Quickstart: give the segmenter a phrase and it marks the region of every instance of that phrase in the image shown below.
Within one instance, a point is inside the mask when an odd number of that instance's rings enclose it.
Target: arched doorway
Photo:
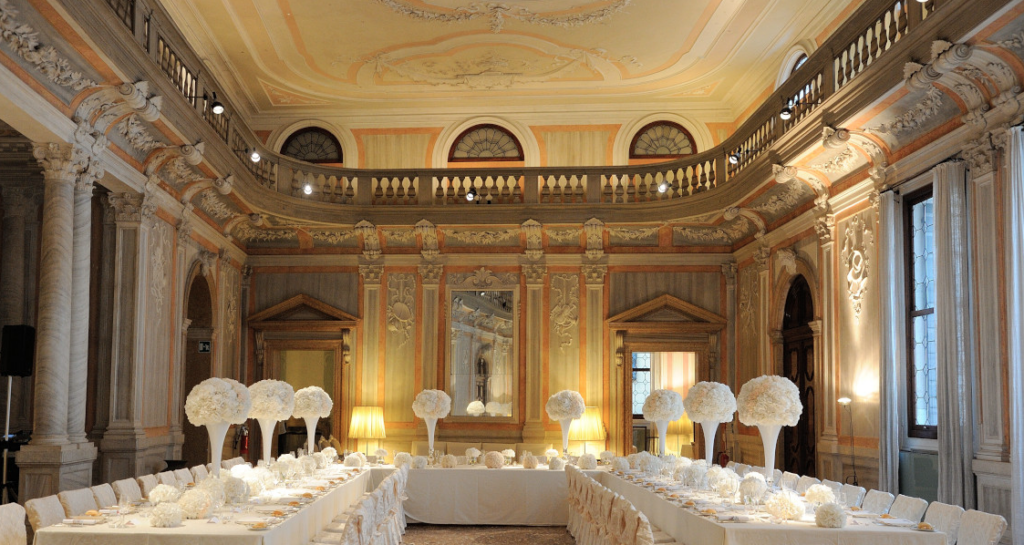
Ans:
[[[185,317],[189,322],[184,349],[184,394],[186,397],[195,385],[212,376],[213,300],[208,280],[197,271],[193,276],[186,293]],[[207,463],[209,459],[209,440],[204,428],[193,426],[184,415],[182,421],[184,440],[182,448],[182,457],[190,467]]]
[[[783,374],[799,388],[804,410],[796,427],[784,427],[784,470],[801,475],[816,476],[815,379],[815,367],[813,331],[809,324],[814,320],[814,308],[811,288],[803,274],[793,278],[785,303],[782,327],[783,349]]]

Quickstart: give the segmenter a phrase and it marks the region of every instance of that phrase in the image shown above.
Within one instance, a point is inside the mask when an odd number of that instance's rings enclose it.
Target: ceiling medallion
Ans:
[[[601,22],[615,14],[620,12],[631,3],[631,0],[616,0],[602,7],[583,12],[564,15],[548,15],[534,12],[525,7],[507,4],[502,2],[476,2],[451,10],[445,10],[415,7],[408,4],[403,0],[376,0],[394,11],[421,20],[449,23],[470,21],[480,18],[489,18],[492,32],[498,33],[502,31],[506,19],[513,19],[525,23],[566,28]]]

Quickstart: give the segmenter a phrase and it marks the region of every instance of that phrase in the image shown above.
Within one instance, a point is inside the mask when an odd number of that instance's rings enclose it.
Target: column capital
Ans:
[[[156,205],[149,201],[148,196],[140,193],[123,192],[121,193],[111,193],[108,197],[108,201],[110,205],[114,210],[115,218],[115,223],[139,223],[152,217],[156,209]]]
[[[766,246],[762,246],[754,253],[754,258],[758,272],[764,272],[768,270],[770,262],[771,252],[770,248]]]
[[[80,176],[89,166],[91,158],[88,152],[82,147],[64,143],[49,142],[47,143],[33,143],[33,155],[42,169],[45,183],[51,183],[56,182],[68,184],[75,184]]]
[[[443,272],[443,265],[436,263],[424,263],[418,266],[418,272],[424,285],[429,285],[436,286],[440,284],[440,279]]]
[[[722,273],[724,275],[728,285],[734,286],[736,281],[738,269],[736,262],[728,262],[721,265]]]
[[[526,278],[526,282],[528,286],[541,286],[547,273],[547,266],[543,264],[530,264],[526,265],[523,265],[522,270]]]
[[[835,222],[835,214],[825,214],[818,218],[815,223],[815,230],[820,244],[825,245],[833,242],[834,238]]]
[[[582,271],[587,285],[603,285],[608,271],[607,265],[590,265],[586,264],[582,266]]]
[[[532,261],[539,261],[543,256],[544,251],[543,248],[542,224],[534,220],[530,219],[525,222],[521,225],[521,231],[525,234],[527,246],[526,251],[527,258]]]
[[[364,265],[359,265],[359,272],[363,280],[365,285],[375,285],[379,286],[381,283],[384,270],[383,265]]]

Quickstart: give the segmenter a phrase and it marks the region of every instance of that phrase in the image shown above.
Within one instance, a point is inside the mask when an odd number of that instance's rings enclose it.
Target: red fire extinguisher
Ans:
[[[239,454],[244,455],[248,454],[249,448],[249,432],[247,426],[243,424],[244,425],[239,426],[236,438],[236,443],[239,449]]]

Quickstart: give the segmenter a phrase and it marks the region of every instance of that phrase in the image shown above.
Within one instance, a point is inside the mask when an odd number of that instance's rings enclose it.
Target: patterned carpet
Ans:
[[[409,524],[403,540],[404,545],[571,545],[575,542],[564,527],[523,527],[501,526],[451,526],[416,524]]]

